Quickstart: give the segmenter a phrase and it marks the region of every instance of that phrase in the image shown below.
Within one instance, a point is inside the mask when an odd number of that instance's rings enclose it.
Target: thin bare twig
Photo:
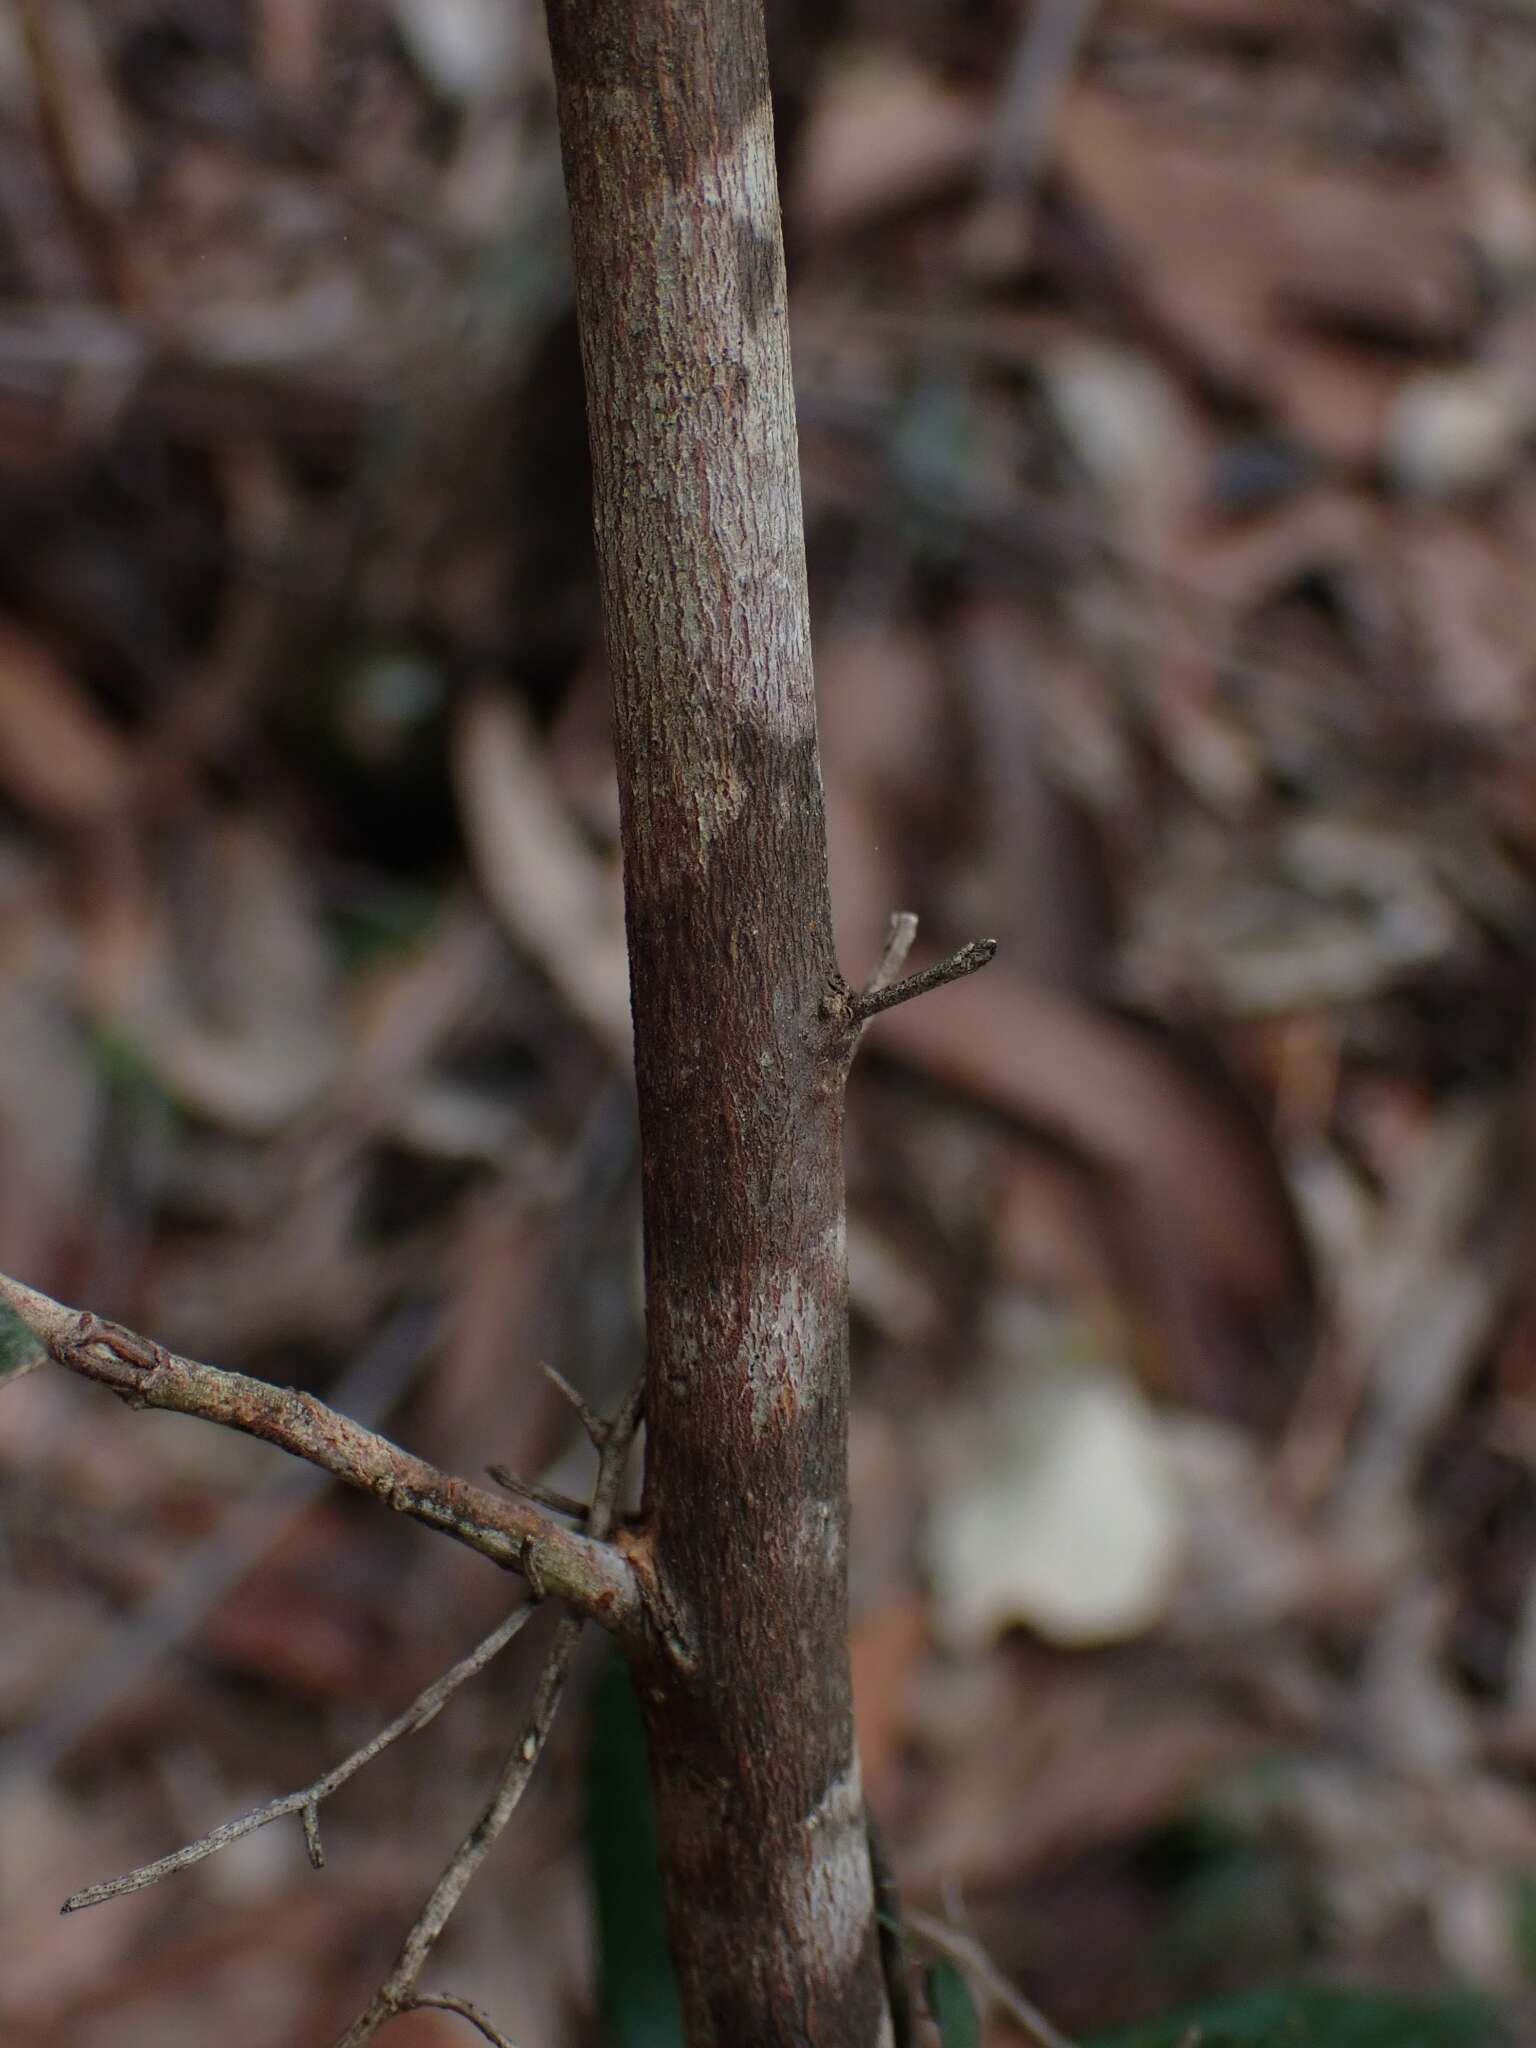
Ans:
[[[397,1961],[367,2007],[340,2039],[336,2048],[362,2048],[388,2020],[414,2002],[416,1981],[460,1899],[509,1821],[531,1777],[551,1727],[585,1624],[580,1617],[567,1613],[557,1627],[534,1697],[485,1808],[444,1870],[407,1937]]]
[[[51,1771],[92,1728],[101,1725],[156,1662],[193,1637],[207,1618],[279,1543],[284,1534],[330,1482],[322,1468],[285,1460],[244,1498],[233,1500],[148,1597],[109,1629],[99,1646],[80,1657],[40,1701],[30,1724],[0,1739],[0,1783],[39,1778]],[[404,1304],[331,1389],[334,1405],[368,1425],[384,1419],[416,1376],[431,1345],[438,1317],[419,1304]],[[35,1355],[44,1366],[51,1362],[40,1346]]]
[[[541,1371],[573,1409],[594,1448],[600,1452],[607,1438],[609,1423],[593,1410],[580,1393],[558,1369],[546,1361],[541,1364]]]
[[[899,911],[891,914],[885,945],[880,962],[864,986],[862,997],[867,999],[883,991],[895,982],[905,964],[918,930],[918,918],[914,912]]]
[[[500,1487],[517,1495],[534,1500],[550,1511],[581,1525],[585,1523],[588,1506],[587,1502],[537,1482],[522,1479],[503,1463],[486,1466],[487,1475]]]
[[[1000,98],[983,167],[977,206],[961,235],[961,256],[968,268],[985,276],[1021,269],[1027,264],[1032,228],[1031,199],[1050,158],[1062,108],[1083,55],[1099,0],[1034,0],[1023,19]]]
[[[934,1915],[909,1908],[905,1912],[906,1927],[939,1955],[953,1962],[996,2005],[1006,2012],[1040,2048],[1075,2048],[1075,2044],[999,1970],[978,1939]]]
[[[413,1996],[401,2010],[415,2010],[425,2008],[435,2008],[452,2012],[466,2019],[472,2026],[476,2027],[493,2048],[516,2048],[510,2039],[499,2031],[484,2013],[467,2000],[454,1994],[441,1993],[437,1994],[420,1994]]]
[[[986,966],[997,952],[997,942],[991,938],[971,942],[935,965],[885,986],[872,985],[853,997],[852,1009],[855,1022],[861,1026],[880,1012],[971,974]]]
[[[1058,111],[1079,62],[1098,6],[1098,0],[1047,0],[1030,8],[1004,84],[988,152],[987,183],[992,190],[1026,191],[1035,184],[1054,140]]]
[[[590,1531],[579,1531],[527,1495],[502,1496],[442,1471],[309,1395],[182,1357],[124,1327],[67,1306],[0,1274],[0,1298],[63,1367],[109,1388],[132,1406],[185,1413],[261,1438],[329,1472],[332,1476],[524,1575],[539,1594],[547,1592],[620,1634],[641,1626],[638,1583],[628,1560]]]
[[[82,253],[110,302],[131,307],[140,298],[131,251],[121,233],[125,212],[132,199],[136,172],[122,112],[112,88],[91,10],[74,0],[23,0],[19,16],[39,134]]]
[[[362,2048],[391,2017],[423,2001],[415,1988],[421,1972],[462,1895],[507,1824],[530,1779],[551,1726],[586,1621],[580,1613],[566,1613],[556,1630],[537,1688],[487,1804],[443,1872],[408,1935],[396,1963],[364,2011],[339,2040],[336,2048]],[[588,1527],[597,1539],[605,1538],[613,1524],[619,1492],[643,1405],[643,1382],[638,1382],[618,1414],[602,1427],[599,1463],[588,1514]]]
[[[367,1742],[311,1784],[274,1799],[176,1851],[114,1879],[92,1885],[67,1898],[61,1910],[67,1914],[134,1892],[199,1862],[270,1823],[296,1813],[302,1817],[310,1861],[316,1869],[323,1867],[317,1816],[318,1806],[399,1737],[422,1729],[460,1687],[481,1670],[514,1638],[534,1610],[530,1603],[515,1609],[472,1651],[420,1693],[403,1712]]]

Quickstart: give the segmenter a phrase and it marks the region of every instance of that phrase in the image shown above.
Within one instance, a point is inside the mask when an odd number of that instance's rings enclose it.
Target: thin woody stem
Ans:
[[[935,965],[887,985],[881,983],[878,971],[871,983],[853,998],[852,1010],[855,1021],[859,1026],[881,1012],[978,971],[992,960],[997,950],[997,942],[991,938],[971,942]]]
[[[456,2014],[478,2030],[486,2041],[492,2044],[492,2048],[514,2048],[514,2044],[476,2007],[468,2000],[453,1994],[438,1993],[414,1996],[401,2010],[441,2009]]]
[[[550,1728],[585,1625],[581,1615],[568,1612],[559,1623],[532,1700],[485,1807],[444,1870],[409,1933],[394,1966],[367,2007],[341,2038],[336,2048],[362,2048],[390,2018],[420,2002],[416,1986],[434,1946],[467,1887],[506,1826],[531,1777]],[[613,1525],[622,1480],[642,1410],[644,1382],[638,1382],[618,1415],[601,1429],[602,1445],[587,1523],[601,1538]]]
[[[317,1806],[401,1736],[421,1730],[434,1718],[454,1692],[486,1666],[514,1638],[534,1610],[525,1603],[508,1616],[478,1646],[420,1693],[407,1708],[373,1738],[308,1786],[279,1797],[220,1827],[178,1850],[116,1878],[86,1887],[66,1900],[61,1910],[70,1913],[138,1891],[201,1861],[270,1823],[294,1814],[301,1815],[311,1865],[323,1866],[317,1819]]]
[[[531,1704],[485,1808],[444,1870],[407,1937],[395,1965],[366,2009],[338,2041],[337,2048],[362,2048],[389,2019],[414,2003],[414,1987],[442,1932],[468,1886],[506,1826],[533,1773],[551,1727],[585,1623],[569,1613],[560,1621]]]
[[[0,1274],[0,1298],[62,1367],[109,1388],[131,1406],[188,1414],[257,1437],[324,1469],[339,1481],[523,1574],[537,1593],[550,1593],[620,1635],[637,1633],[644,1620],[636,1574],[621,1551],[568,1523],[528,1495],[504,1496],[449,1474],[332,1409],[314,1396],[185,1358],[120,1325],[72,1308]]]
[[[862,991],[862,999],[868,1000],[892,985],[898,978],[915,941],[919,921],[916,914],[908,911],[898,911],[891,914],[882,958]]]

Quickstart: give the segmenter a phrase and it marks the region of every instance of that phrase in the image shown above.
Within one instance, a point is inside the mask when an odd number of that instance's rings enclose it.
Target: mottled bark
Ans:
[[[636,1557],[653,1590],[654,1639],[637,1672],[647,1719],[669,1919],[692,2048],[874,2048],[888,2037],[850,1709],[845,1574],[847,1366],[841,1110],[855,1012],[833,956],[809,642],[798,468],[761,0],[549,0],[593,458],[596,532],[614,698],[642,1142],[648,1336],[646,1530]]]

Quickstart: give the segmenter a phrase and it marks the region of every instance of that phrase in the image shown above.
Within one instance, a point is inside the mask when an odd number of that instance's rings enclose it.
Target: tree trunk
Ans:
[[[594,470],[595,520],[614,701],[642,1148],[648,1339],[646,1497],[638,1559],[651,1585],[654,1647],[636,1673],[646,1716],[670,1931],[692,2048],[873,2048],[889,2039],[850,1705],[846,1597],[847,1334],[841,1119],[853,1010],[833,956],[779,215],[760,0],[549,0]]]

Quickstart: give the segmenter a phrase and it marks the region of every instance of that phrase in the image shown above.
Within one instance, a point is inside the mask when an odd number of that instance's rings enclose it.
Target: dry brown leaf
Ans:
[[[253,37],[255,65],[264,83],[278,93],[300,97],[312,91],[324,77],[326,14],[331,0],[258,0],[253,9]]]
[[[835,936],[840,958],[857,979],[877,960],[889,914],[905,900],[905,880],[899,854],[914,812],[932,795],[931,766],[942,739],[942,679],[934,640],[907,622],[834,625],[817,648],[817,689]]]
[[[345,1525],[319,1507],[286,1537],[281,1555],[269,1558],[207,1617],[198,1634],[203,1652],[233,1671],[252,1675],[306,1699],[354,1702],[376,1691],[382,1674],[380,1617],[359,1599],[359,1593],[328,1560],[345,1556]]]
[[[1383,1530],[1394,1516],[1413,1526],[1412,1489],[1433,1436],[1450,1418],[1504,1310],[1518,1269],[1514,1231],[1486,1221],[1496,1210],[1498,1149],[1508,1112],[1505,1102],[1467,1105],[1436,1118],[1423,1133],[1378,1215],[1363,1257],[1334,1273],[1338,1321],[1351,1366],[1366,1394],[1364,1420],[1334,1503],[1342,1522]]]
[[[337,1955],[355,1953],[359,1934],[379,1908],[354,1893],[318,1894],[308,1869],[277,1897],[209,1918],[180,1914],[166,1931],[164,1901],[154,1889],[113,1902],[115,1911],[60,1918],[53,1896],[46,1897],[47,1927],[74,1956],[86,1942],[98,1944],[98,1968],[85,1973],[56,1967],[48,1977],[30,1972],[10,2011],[0,2006],[9,2048],[103,2048],[166,2048],[166,2043],[207,2041],[209,2011],[227,2015],[244,2048],[288,2048],[299,2039],[330,2038],[338,2029],[334,1995],[322,2002],[318,1988],[333,1981]],[[332,2017],[318,2032],[309,2022],[317,2005]],[[187,1986],[196,1986],[194,2007],[189,2008]]]
[[[1052,744],[1049,689],[1070,690],[1075,650],[1041,629],[1034,614],[1019,603],[979,598],[965,607],[953,637],[954,666],[963,679],[972,730],[977,815],[971,828],[978,859],[966,914],[998,942],[1013,967],[1031,980],[1078,991],[1102,985],[1112,943],[1108,882],[1096,833],[1063,784]]]
[[[908,1736],[914,1683],[928,1642],[923,1605],[911,1591],[895,1593],[856,1619],[851,1638],[852,1677],[858,1752],[864,1789],[878,1813],[895,1791],[903,1744]]]
[[[145,1319],[193,1356],[245,1354],[291,1343],[352,1344],[380,1293],[400,1280],[364,1241],[359,1224],[361,1176],[355,1171],[338,1174],[306,1189],[265,1229],[165,1244],[147,1286]]]
[[[0,1264],[6,1270],[43,1274],[56,1269],[60,1259],[89,1247],[100,1204],[93,1182],[105,1098],[101,1075],[69,1002],[63,947],[55,947],[55,958],[0,977],[0,1230]]]
[[[225,1128],[256,1134],[271,1132],[311,1106],[342,1069],[342,1022],[336,971],[321,925],[315,895],[296,857],[257,819],[228,817],[197,828],[170,876],[159,930],[147,946],[140,985],[126,1001],[122,1020],[171,1093]]]
[[[1149,1209],[1165,1215],[1195,1258],[1234,1295],[1271,1306],[1294,1295],[1301,1273],[1294,1222],[1272,1161],[1256,1133],[1146,1033],[1084,1003],[1017,979],[999,960],[982,974],[887,1013],[871,1027],[873,1042],[1069,1142],[1097,1164],[1126,1180]]]
[[[1536,600],[1527,545],[1464,516],[1425,513],[1396,524],[1403,595],[1429,659],[1430,682],[1445,712],[1459,724],[1484,727],[1491,737],[1529,727],[1536,704],[1532,681],[1532,651],[1536,646]]]
[[[632,1038],[619,874],[587,844],[553,785],[524,713],[509,697],[482,692],[466,700],[454,728],[453,771],[469,848],[481,885],[502,923],[545,972],[576,1014],[619,1061],[630,1061]]]
[[[1221,1084],[1196,1072],[1154,1036],[1089,1005],[1024,982],[995,964],[982,975],[890,1012],[873,1027],[898,1055],[1072,1148],[1096,1178],[1106,1252],[1115,1275],[1121,1341],[1155,1391],[1271,1428],[1289,1408],[1310,1294],[1306,1254],[1284,1185],[1257,1123]]]
[[[1263,516],[1218,530],[1191,535],[1177,568],[1182,584],[1199,603],[1212,608],[1213,616],[1202,623],[1218,647],[1223,614],[1249,611],[1303,575],[1366,556],[1381,544],[1386,525],[1381,506],[1369,496],[1325,487],[1310,491]]]
[[[1269,140],[1250,141],[1223,130],[1213,139],[1157,110],[1136,107],[1095,86],[1081,86],[1071,95],[1059,133],[1058,160],[1073,189],[1097,216],[1159,320],[1215,377],[1272,396],[1291,325],[1315,322],[1388,333],[1425,347],[1450,346],[1468,330],[1475,309],[1473,277],[1464,253],[1462,196],[1449,176],[1336,168]]]
[[[540,1299],[540,1287],[553,1252],[547,1233],[522,1201],[504,1189],[463,1211],[445,1256],[453,1310],[444,1333],[442,1354],[426,1394],[428,1409],[439,1443],[466,1446],[462,1456],[470,1456],[470,1442],[494,1407],[507,1375],[509,1357],[528,1365],[525,1347]],[[494,1455],[519,1473],[541,1474],[561,1443],[569,1414],[544,1376],[528,1368],[525,1392],[498,1419]]]
[[[1302,332],[1290,332],[1269,359],[1264,375],[1277,418],[1303,445],[1328,462],[1358,470],[1379,461],[1390,436],[1406,379],[1402,364],[1391,355]]]
[[[868,49],[845,56],[839,64],[822,66],[816,97],[801,134],[799,161],[785,208],[793,225],[811,236],[845,233],[877,215],[915,204],[963,181],[979,161],[987,134],[985,103],[976,95],[944,84],[931,69],[884,50]]]
[[[1138,566],[1160,564],[1170,535],[1194,518],[1206,485],[1206,449],[1195,417],[1173,378],[1144,352],[1074,335],[1044,344],[1038,351],[1037,371],[1061,431],[1096,489],[1102,506],[1122,534],[1125,552]]]
[[[1020,1142],[998,1163],[990,1217],[990,1237],[998,1278],[1021,1284],[1051,1300],[1071,1300],[1078,1316],[1101,1326],[1101,1341],[1114,1350],[1120,1321],[1115,1309],[1116,1271],[1103,1192],[1087,1162]]]
[[[348,1006],[350,1029],[346,1075],[318,1104],[312,1121],[295,1136],[288,1160],[299,1179],[314,1178],[346,1169],[383,1128],[427,1137],[439,1113],[446,1121],[438,1127],[445,1140],[455,1118],[452,1084],[432,1074],[432,1066],[490,986],[497,959],[496,931],[474,906],[463,905],[444,914],[427,943],[404,955],[392,955],[359,975]],[[499,1107],[484,1103],[470,1148],[481,1153],[509,1128]],[[439,1087],[450,1092],[447,1100],[436,1098]]]
[[[101,1858],[101,1868],[129,1868],[144,1846],[135,1826],[142,1818],[126,1800],[103,1812],[99,1802],[72,1797],[43,1778],[12,1776],[0,1789],[0,2027],[8,2043],[21,2039],[62,2041],[66,2035],[41,2032],[58,2010],[82,1990],[108,1982],[139,1951],[158,1915],[152,1892],[121,1900],[125,1913],[78,1915],[78,1925],[60,1916],[58,1908],[91,1858]]]
[[[981,1887],[1013,1881],[1051,1858],[1130,1838],[1183,1812],[1196,1791],[1264,1746],[1263,1733],[1185,1674],[1137,1666],[1135,1648],[1108,1656],[1050,1653],[992,1658],[931,1674],[916,1717],[915,1735],[929,1755],[934,1790],[911,1834],[903,1865],[914,1897],[952,1885]]]
[[[84,690],[43,645],[15,625],[0,623],[0,785],[19,807],[48,823],[81,826],[96,824],[124,805],[132,785],[131,751],[126,741],[104,720]]]

